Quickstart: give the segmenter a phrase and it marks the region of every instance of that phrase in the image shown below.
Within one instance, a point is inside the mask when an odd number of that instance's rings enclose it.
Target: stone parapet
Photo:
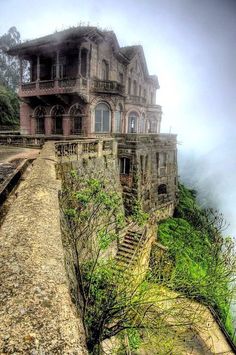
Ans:
[[[55,165],[56,161],[54,144],[46,143],[30,174],[17,190],[17,196],[7,215],[0,232],[0,242],[1,246],[0,257],[1,278],[0,283],[0,354],[87,354],[84,332],[81,320],[70,297],[64,259],[64,255],[61,237],[59,205],[58,204],[58,193],[60,186],[59,182],[56,178]]]

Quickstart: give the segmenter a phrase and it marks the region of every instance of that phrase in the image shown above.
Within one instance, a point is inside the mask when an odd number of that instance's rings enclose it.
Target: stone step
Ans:
[[[134,231],[130,230],[128,230],[127,233],[128,235],[137,236],[135,237],[140,238],[142,235],[142,233],[138,233]]]
[[[132,243],[125,241],[123,241],[121,245],[120,243],[120,246],[125,247],[128,249],[135,250],[136,250],[137,246],[137,244]]]
[[[135,252],[135,249],[130,249],[123,247],[119,247],[117,254],[119,253],[119,252],[128,254],[132,256]]]
[[[125,254],[120,253],[116,255],[116,260],[120,260],[119,261],[121,260],[129,262],[132,260],[133,262],[133,260],[137,260],[138,255],[137,257],[137,255],[132,255],[132,256]]]
[[[139,244],[143,244],[144,242],[144,240],[140,241],[140,239],[134,239],[134,237],[127,235],[126,237],[125,235],[124,241],[128,241],[127,242],[129,241],[137,245]]]
[[[125,237],[128,237],[133,240],[138,241],[141,239],[141,236],[138,235],[138,237],[135,233],[134,235],[129,233],[127,233]]]

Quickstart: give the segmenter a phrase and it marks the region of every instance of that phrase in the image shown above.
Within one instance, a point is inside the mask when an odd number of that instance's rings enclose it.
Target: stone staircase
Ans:
[[[127,231],[126,235],[125,235],[123,240],[120,244],[118,248],[117,255],[116,254],[117,269],[122,270],[124,270],[133,266],[137,263],[139,255],[146,240],[146,229],[142,229],[139,227],[135,226],[131,226]]]

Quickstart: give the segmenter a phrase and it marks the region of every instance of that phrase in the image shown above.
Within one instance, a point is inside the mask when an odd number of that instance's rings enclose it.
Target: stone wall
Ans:
[[[118,156],[122,167],[122,159],[125,159],[126,169],[121,170],[121,179],[125,206],[128,210],[132,210],[132,206],[134,199],[138,199],[142,204],[143,209],[148,212],[157,211],[170,203],[176,204],[177,182],[178,175],[177,168],[177,159],[176,136],[163,134],[157,135],[131,135],[117,135],[118,145]],[[127,167],[127,159],[129,163]]]
[[[85,343],[85,336],[81,320],[70,297],[68,281],[64,261],[64,254],[61,237],[58,198],[59,182],[56,178],[55,169],[54,143],[46,143],[30,174],[17,190],[17,198],[11,207],[1,228],[0,239],[1,248],[0,253],[1,276],[0,285],[0,354],[87,354]]]

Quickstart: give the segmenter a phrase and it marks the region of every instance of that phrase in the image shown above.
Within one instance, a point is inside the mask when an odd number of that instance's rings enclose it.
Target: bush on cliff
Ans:
[[[158,282],[186,295],[187,297],[195,299],[213,308],[217,313],[226,326],[232,336],[232,324],[229,307],[234,291],[233,283],[235,278],[236,268],[236,261],[234,244],[231,238],[222,236],[222,232],[226,226],[222,215],[213,209],[202,209],[197,202],[195,191],[186,189],[182,184],[179,188],[179,203],[177,207],[173,218],[170,218],[162,222],[159,227],[158,238],[161,243],[169,249],[162,257],[162,268],[154,267],[155,273],[155,278]]]

